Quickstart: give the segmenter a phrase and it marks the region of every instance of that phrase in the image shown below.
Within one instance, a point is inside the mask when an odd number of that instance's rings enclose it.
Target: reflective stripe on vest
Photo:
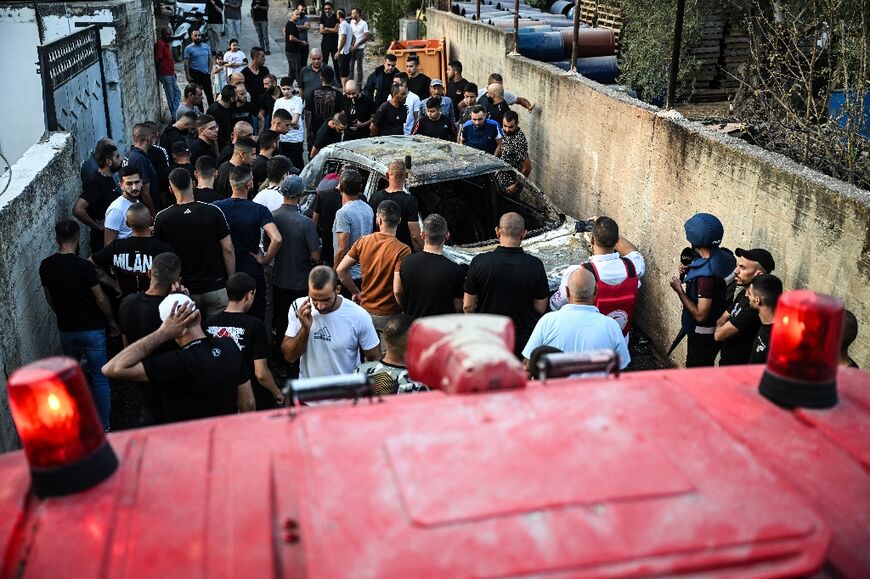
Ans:
[[[626,279],[616,285],[611,285],[602,281],[593,262],[586,262],[581,265],[592,273],[597,283],[597,287],[595,305],[601,313],[614,319],[619,324],[624,336],[627,336],[631,328],[638,289],[637,275],[633,263],[625,257],[620,257],[626,270]]]

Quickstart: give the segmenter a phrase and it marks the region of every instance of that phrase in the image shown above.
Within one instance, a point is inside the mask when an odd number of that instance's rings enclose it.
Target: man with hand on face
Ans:
[[[154,332],[128,346],[103,366],[103,373],[112,379],[139,382],[157,382],[161,384],[164,404],[164,420],[169,423],[255,410],[255,405],[249,375],[241,351],[231,340],[208,337],[202,329],[200,313],[191,299],[183,294],[170,294],[161,303],[159,308],[162,325]],[[180,349],[155,355],[160,346],[172,340],[176,341]]]
[[[281,348],[282,354],[287,362],[300,361],[300,377],[305,378],[332,376],[354,372],[359,363],[359,351],[362,350],[366,361],[379,361],[382,357],[379,339],[371,318],[362,307],[339,295],[339,284],[335,272],[326,265],[313,268],[308,279],[308,296],[297,299],[291,305],[286,333]]]

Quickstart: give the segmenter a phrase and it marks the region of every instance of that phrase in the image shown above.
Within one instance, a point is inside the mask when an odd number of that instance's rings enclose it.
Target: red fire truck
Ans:
[[[779,302],[767,365],[558,378],[616,365],[611,354],[550,355],[539,362],[545,380],[530,381],[514,356],[510,321],[492,316],[455,316],[417,321],[409,334],[409,373],[438,390],[378,399],[367,397],[363,379],[293,384],[291,397],[296,403],[329,398],[358,398],[329,405],[305,406],[114,433],[104,437],[79,366],[65,358],[48,359],[20,369],[9,380],[7,393],[24,450],[0,456],[0,578],[190,578],[551,576],[578,577],[669,575],[869,577],[870,569],[870,373],[836,366],[842,303],[808,292],[789,292]]]

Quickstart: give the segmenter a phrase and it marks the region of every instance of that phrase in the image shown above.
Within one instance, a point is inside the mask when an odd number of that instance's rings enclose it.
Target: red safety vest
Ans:
[[[616,285],[607,284],[601,280],[596,267],[593,262],[586,262],[580,265],[592,273],[597,283],[597,289],[595,305],[601,313],[610,317],[617,321],[621,328],[624,336],[628,334],[631,328],[632,319],[638,290],[638,285],[636,271],[633,263],[625,257],[620,257],[626,270],[627,276],[624,281]]]

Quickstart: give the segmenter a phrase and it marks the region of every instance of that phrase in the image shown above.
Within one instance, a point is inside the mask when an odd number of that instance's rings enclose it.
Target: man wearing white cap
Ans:
[[[159,382],[163,386],[164,418],[168,423],[255,410],[254,400],[248,371],[240,350],[231,340],[207,337],[202,328],[200,314],[191,298],[183,294],[170,294],[161,303],[159,308],[162,324],[157,330],[128,346],[103,366],[103,373],[112,379],[143,382]],[[164,343],[174,339],[180,350],[152,355]]]

